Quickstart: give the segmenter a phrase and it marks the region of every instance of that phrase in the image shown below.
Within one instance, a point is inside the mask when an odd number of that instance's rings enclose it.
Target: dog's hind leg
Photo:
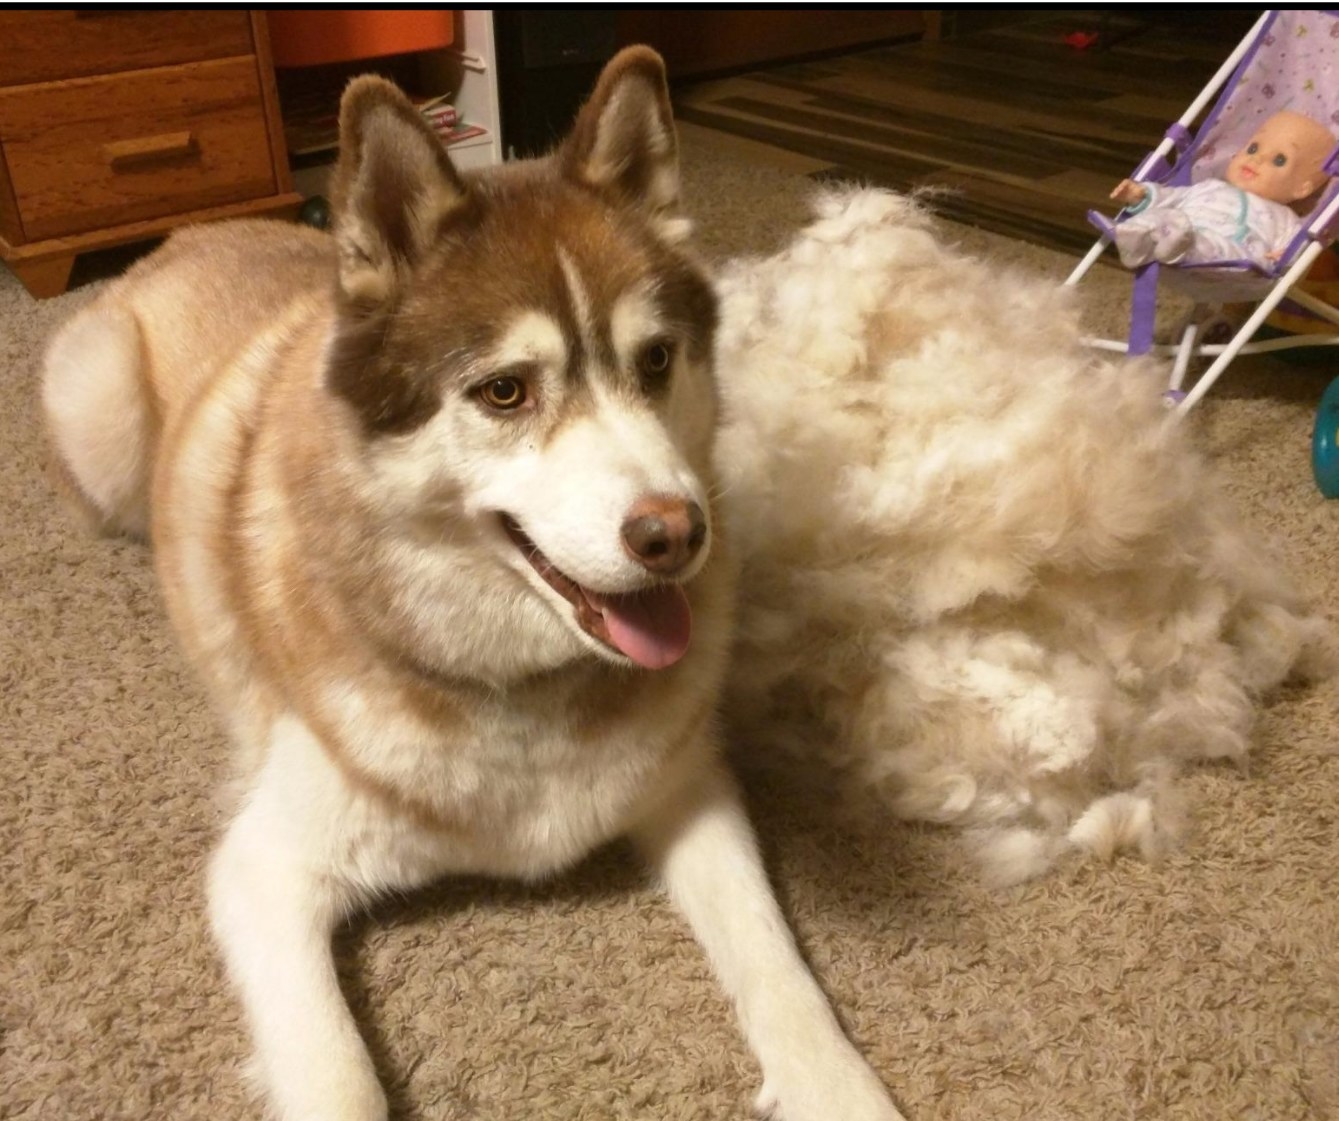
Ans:
[[[719,765],[666,798],[632,830],[634,838],[662,876],[670,894],[692,926],[724,988],[734,999],[745,1034],[763,1069],[764,1085],[756,1106],[762,1115],[781,1121],[903,1121],[877,1077],[845,1037],[827,1001],[800,956],[768,882],[749,823],[734,784]]]
[[[85,308],[60,330],[47,349],[43,370],[42,401],[54,458],[52,467],[57,483],[96,531],[144,537],[148,533],[149,485],[158,421],[147,373],[140,331],[132,312],[116,300],[102,299]]]

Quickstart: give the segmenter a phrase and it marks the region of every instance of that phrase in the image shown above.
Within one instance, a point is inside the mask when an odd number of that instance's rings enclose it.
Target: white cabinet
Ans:
[[[461,170],[477,169],[502,162],[501,124],[497,83],[497,64],[492,11],[484,9],[463,9],[456,12],[455,40],[450,47],[423,52],[414,57],[411,71],[407,76],[422,95],[439,94],[448,95],[464,122],[485,129],[481,135],[456,142],[449,147],[453,162]],[[293,179],[296,190],[305,196],[329,195],[329,184],[335,153],[332,148],[325,162],[294,168]],[[338,102],[337,88],[326,95],[329,102]],[[377,69],[375,60],[368,62],[367,70]]]
[[[440,72],[429,71],[429,86],[455,92],[454,103],[463,121],[486,129],[483,135],[461,141],[449,147],[453,161],[461,170],[478,168],[502,162],[503,156],[497,77],[496,51],[491,10],[465,10],[458,11],[456,39],[452,46],[424,60],[424,67],[440,68]]]

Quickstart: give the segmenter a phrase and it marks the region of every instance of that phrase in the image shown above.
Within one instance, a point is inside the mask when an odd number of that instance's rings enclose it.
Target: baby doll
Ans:
[[[1301,228],[1301,220],[1291,206],[1315,194],[1327,181],[1322,165],[1336,142],[1325,125],[1293,111],[1280,111],[1263,122],[1248,143],[1229,162],[1224,179],[1207,179],[1188,187],[1171,187],[1125,180],[1110,195],[1127,206],[1127,216],[1110,230],[1123,263],[1131,269],[1155,260],[1172,264],[1246,260],[1268,269]]]

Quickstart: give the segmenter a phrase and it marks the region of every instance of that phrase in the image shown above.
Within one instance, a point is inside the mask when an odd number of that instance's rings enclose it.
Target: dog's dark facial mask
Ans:
[[[628,48],[608,65],[565,142],[547,158],[493,170],[494,182],[472,182],[458,173],[436,134],[397,86],[374,75],[353,80],[344,94],[340,111],[341,150],[333,187],[334,234],[339,253],[339,330],[329,360],[328,385],[356,408],[368,433],[399,433],[425,422],[435,412],[440,388],[402,354],[388,352],[388,323],[418,272],[450,238],[483,230],[492,192],[541,194],[556,185],[578,187],[597,196],[602,206],[638,219],[653,239],[671,245],[685,236],[689,223],[679,215],[677,145],[662,61],[648,48]],[[698,304],[696,323],[715,329],[714,300],[706,283],[692,268],[688,280]],[[709,348],[711,339],[692,341]]]

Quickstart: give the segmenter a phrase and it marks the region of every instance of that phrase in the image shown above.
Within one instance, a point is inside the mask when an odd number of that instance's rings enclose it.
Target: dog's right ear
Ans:
[[[435,238],[443,220],[465,202],[465,188],[435,132],[394,83],[369,74],[351,81],[340,102],[340,153],[333,184],[334,233],[338,247],[340,287],[351,301],[363,305],[383,303],[394,293],[403,274],[414,267]]]

